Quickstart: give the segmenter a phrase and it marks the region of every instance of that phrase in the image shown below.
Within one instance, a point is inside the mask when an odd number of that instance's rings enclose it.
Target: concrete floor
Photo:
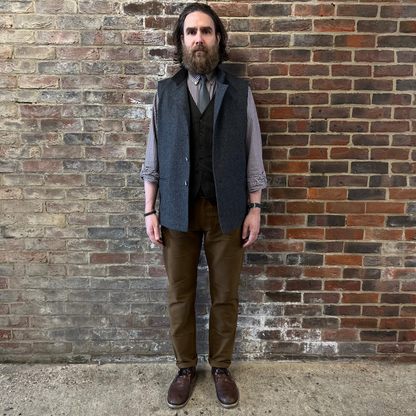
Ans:
[[[74,365],[8,364],[0,365],[0,416],[58,416],[62,415],[81,416],[180,415],[272,415],[297,416],[301,415],[350,416],[416,416],[416,365],[405,364],[354,362],[238,362],[229,367],[239,387],[240,401],[238,408],[227,410],[222,408],[216,398],[214,385],[207,364],[198,364],[198,379],[187,407],[173,411],[166,406],[166,391],[176,372],[174,364],[136,364]]]

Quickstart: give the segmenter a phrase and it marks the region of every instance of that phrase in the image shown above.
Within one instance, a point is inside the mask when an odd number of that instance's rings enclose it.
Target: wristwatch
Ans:
[[[251,203],[247,205],[249,206],[248,207],[249,209],[254,208],[260,208],[261,210],[262,206],[260,203]]]

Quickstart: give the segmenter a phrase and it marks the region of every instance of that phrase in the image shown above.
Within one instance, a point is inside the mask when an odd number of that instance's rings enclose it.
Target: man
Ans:
[[[222,406],[229,408],[237,406],[239,398],[238,389],[229,372],[238,316],[238,287],[245,248],[255,241],[259,232],[261,191],[267,185],[261,154],[261,136],[253,98],[247,82],[222,71],[218,66],[227,57],[225,52],[227,35],[221,21],[213,10],[205,4],[194,3],[187,6],[180,15],[173,36],[178,61],[182,68],[174,77],[159,82],[154,104],[145,163],[142,168],[141,176],[145,182],[146,205],[145,214],[147,234],[152,242],[163,249],[163,255],[169,282],[169,300],[170,332],[179,371],[168,391],[168,405],[172,408],[181,408],[189,401],[191,384],[196,378],[197,353],[196,346],[195,301],[198,263],[203,239],[209,271],[211,302],[209,325],[209,358],[218,398]],[[154,208],[158,190],[160,195],[159,219]]]

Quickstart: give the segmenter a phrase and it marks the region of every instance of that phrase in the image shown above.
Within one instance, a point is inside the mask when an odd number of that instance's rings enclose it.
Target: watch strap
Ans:
[[[254,208],[259,208],[261,209],[262,207],[263,206],[259,203],[249,203],[248,206],[249,209]]]

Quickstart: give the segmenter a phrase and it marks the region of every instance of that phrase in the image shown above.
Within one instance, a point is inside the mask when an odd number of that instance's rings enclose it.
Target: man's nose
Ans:
[[[200,31],[198,29],[197,35],[196,33],[195,43],[198,44],[202,44],[203,42],[202,36]]]

